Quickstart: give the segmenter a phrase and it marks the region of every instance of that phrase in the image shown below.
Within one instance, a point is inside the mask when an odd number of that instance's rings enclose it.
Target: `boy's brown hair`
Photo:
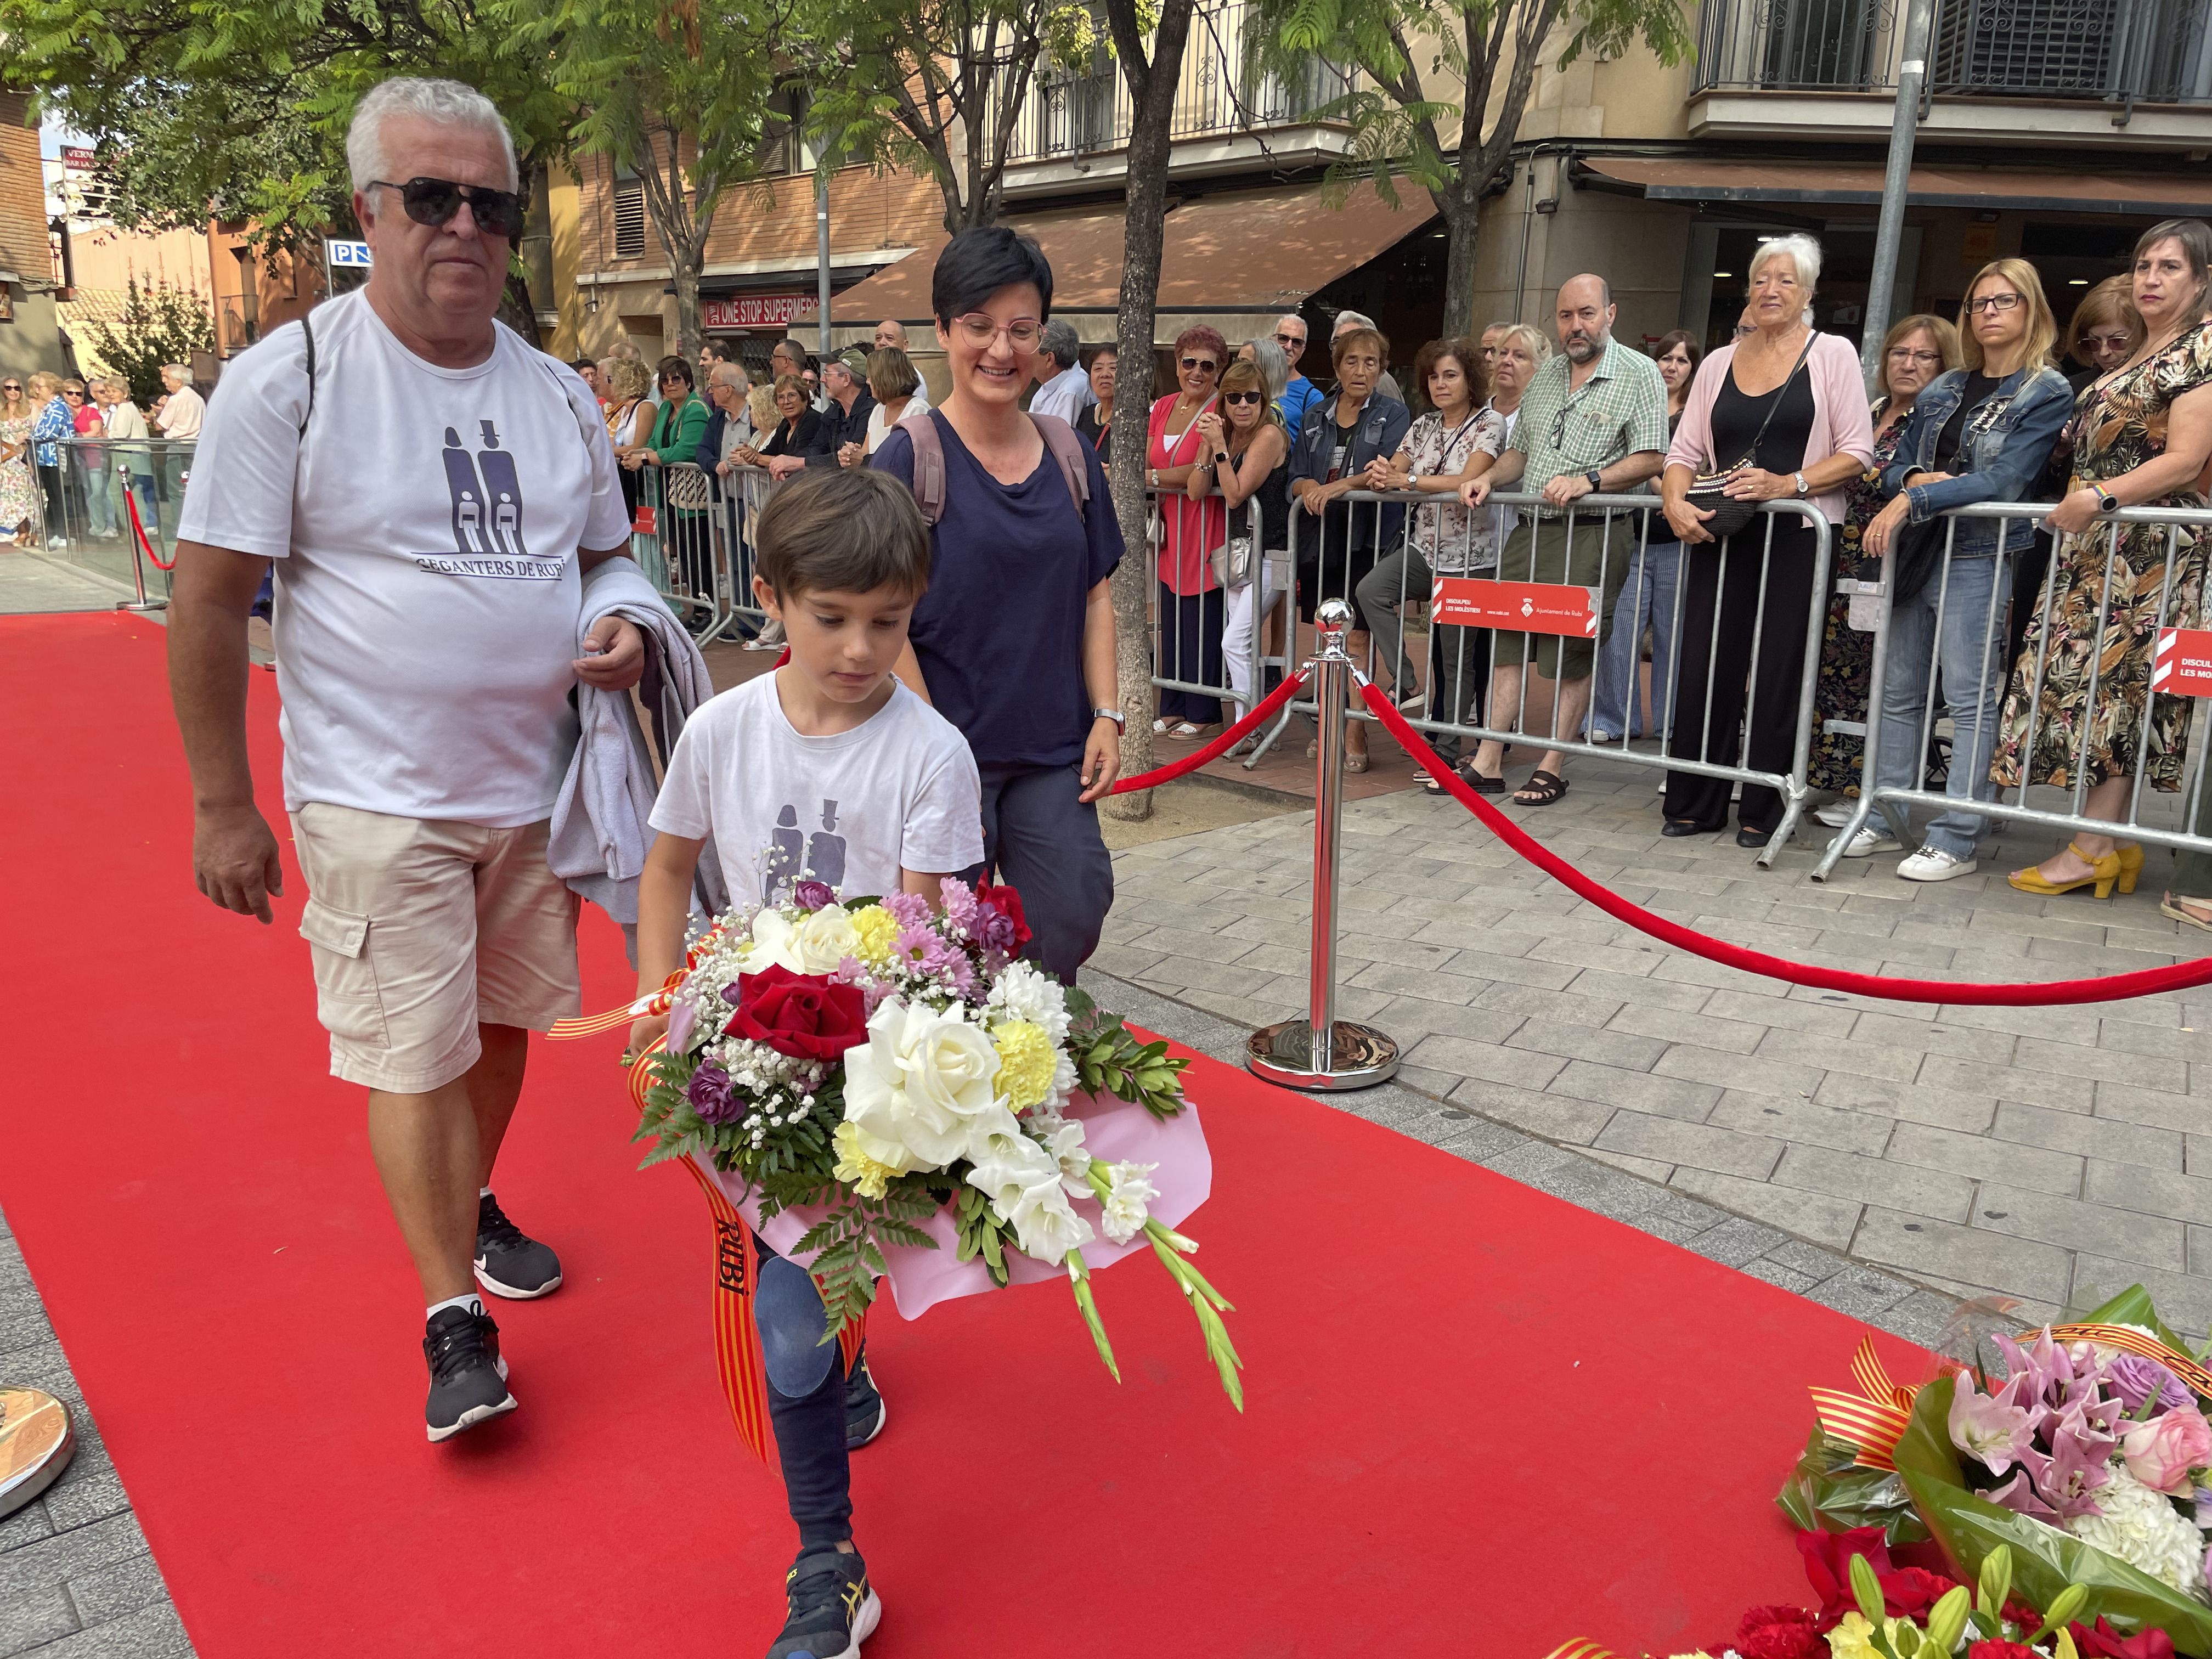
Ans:
[[[808,469],[773,492],[757,520],[757,574],[785,602],[806,593],[864,593],[893,586],[918,599],[928,584],[931,559],[930,535],[909,489],[885,473],[864,468]]]

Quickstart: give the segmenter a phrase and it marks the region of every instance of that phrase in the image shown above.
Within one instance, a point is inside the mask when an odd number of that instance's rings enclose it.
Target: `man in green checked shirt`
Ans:
[[[1461,486],[1462,500],[1480,507],[1492,491],[1519,489],[1540,495],[1547,505],[1522,515],[1499,556],[1499,580],[1573,585],[1599,590],[1600,637],[1586,640],[1500,632],[1493,636],[1491,725],[1510,728],[1520,719],[1524,663],[1532,653],[1537,673],[1556,682],[1551,734],[1554,741],[1579,733],[1590,699],[1592,670],[1640,530],[1641,514],[1573,513],[1570,505],[1588,494],[1626,492],[1659,474],[1669,439],[1665,385],[1650,357],[1612,339],[1616,311],[1605,280],[1587,273],[1572,278],[1559,290],[1554,326],[1564,351],[1538,368],[1522,399],[1509,447],[1486,474]],[[1549,805],[1566,793],[1563,750],[1553,748],[1513,798],[1521,805]],[[1467,765],[1474,787],[1494,793],[1503,773],[1503,745],[1485,742]]]

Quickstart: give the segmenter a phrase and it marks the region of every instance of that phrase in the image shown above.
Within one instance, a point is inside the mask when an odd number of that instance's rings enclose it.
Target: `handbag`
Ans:
[[[667,467],[667,499],[669,506],[680,510],[695,511],[708,508],[712,501],[711,489],[707,474],[695,465],[678,465]]]
[[[1715,539],[1725,538],[1744,529],[1753,517],[1757,504],[1725,495],[1724,486],[1736,472],[1750,464],[1765,434],[1796,375],[1803,367],[1819,332],[1813,330],[1785,381],[1778,387],[1765,416],[1741,459],[1727,469],[1698,473],[1685,497],[1690,507],[1714,514],[1703,526]]]
[[[1223,544],[1213,549],[1208,556],[1211,571],[1217,584],[1224,590],[1236,591],[1249,586],[1256,575],[1259,549],[1257,495],[1244,502],[1244,531],[1228,537]]]

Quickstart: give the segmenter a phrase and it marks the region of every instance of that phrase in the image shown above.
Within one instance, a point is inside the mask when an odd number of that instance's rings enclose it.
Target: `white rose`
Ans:
[[[805,966],[797,931],[780,909],[764,908],[757,914],[752,923],[750,939],[738,947],[733,957],[739,973],[756,975],[772,965],[781,965],[795,974],[813,971]]]
[[[1147,1177],[1158,1164],[1125,1163],[1110,1165],[1109,1177],[1109,1194],[1102,1204],[1101,1231],[1113,1243],[1124,1243],[1136,1237],[1143,1229],[1149,1216],[1149,1204],[1159,1197],[1159,1190]]]
[[[945,1167],[962,1158],[988,1152],[992,1135],[1019,1135],[1018,1125],[993,1085],[1000,1060],[988,1033],[964,1020],[957,1008],[944,1012],[896,998],[886,1000],[869,1022],[869,1042],[846,1052],[845,1119],[855,1126],[867,1155],[904,1172]]]
[[[797,928],[797,951],[804,965],[799,970],[814,975],[833,973],[846,957],[858,956],[861,942],[847,908],[833,902],[807,915]]]

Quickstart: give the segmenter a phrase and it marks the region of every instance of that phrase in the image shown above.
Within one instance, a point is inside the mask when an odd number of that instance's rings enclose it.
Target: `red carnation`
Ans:
[[[1744,1615],[1732,1646],[1743,1659],[1824,1659],[1828,1645],[1818,1632],[1814,1615],[1802,1608],[1782,1606],[1753,1607]]]
[[[1009,957],[1017,955],[1034,937],[1026,922],[1019,892],[1012,885],[994,885],[988,882],[978,882],[975,890],[979,909],[1002,916],[1010,927],[993,928],[987,916],[978,929],[982,944],[1002,950]]]
[[[2147,1627],[2134,1636],[2124,1638],[2113,1631],[2107,1620],[2100,1617],[2094,1630],[2075,1621],[2069,1628],[2078,1652],[2086,1659],[2173,1659],[2174,1650],[2171,1636],[2166,1631]]]
[[[1967,1650],[1967,1659],[2041,1659],[2033,1649],[2025,1644],[2003,1640],[1988,1639],[1973,1643]]]
[[[847,1050],[867,1040],[866,1000],[859,988],[823,976],[799,975],[778,963],[759,974],[739,976],[739,1005],[724,1028],[726,1035],[760,1043],[793,1059],[829,1061],[840,1059]]]

